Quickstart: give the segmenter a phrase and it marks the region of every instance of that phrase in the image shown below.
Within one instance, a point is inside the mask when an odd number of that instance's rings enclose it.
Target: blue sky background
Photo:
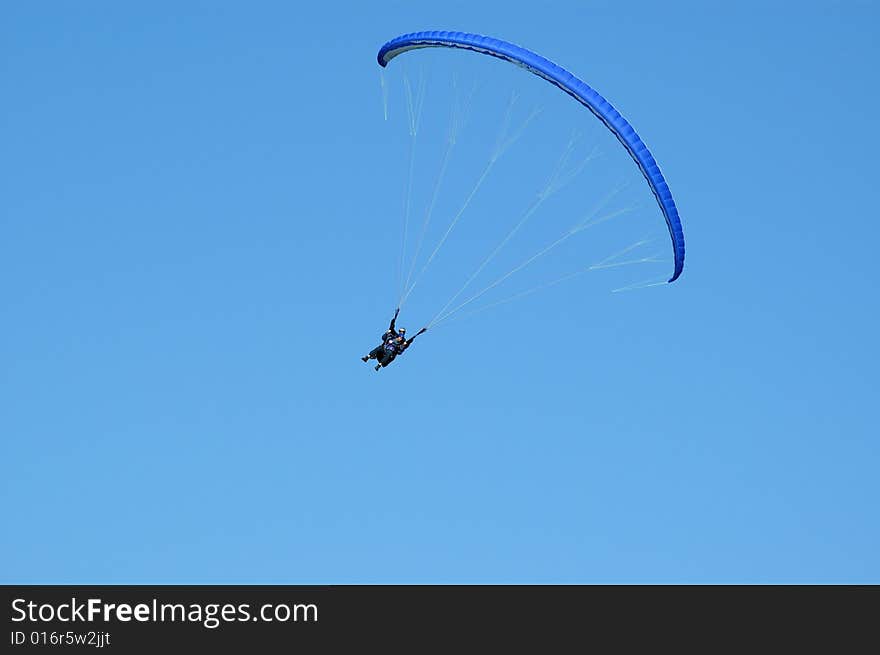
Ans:
[[[878,402],[878,220],[874,157],[878,149],[876,4],[843,3],[548,2],[349,3],[6,3],[0,11],[0,453],[2,461],[0,579],[6,583],[681,582],[880,582]],[[616,294],[580,279],[425,335],[401,361],[377,375],[359,361],[393,312],[402,187],[398,123],[383,121],[375,52],[386,39],[420,29],[455,29],[489,34],[531,47],[577,73],[619,107],[657,155],[680,207],[688,248],[684,276],[674,285]],[[441,297],[428,287],[401,323],[415,329]],[[534,173],[523,174],[511,187],[532,185]],[[498,187],[481,201],[507,199]]]

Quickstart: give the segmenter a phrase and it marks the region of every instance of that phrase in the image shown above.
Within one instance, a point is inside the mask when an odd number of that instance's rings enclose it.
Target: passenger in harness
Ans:
[[[406,329],[402,327],[397,329],[395,323],[400,311],[398,307],[390,323],[388,330],[381,336],[382,343],[360,359],[365,362],[374,359],[378,362],[374,369],[377,371],[384,367],[388,366],[396,357],[404,352],[412,343],[418,335],[426,331],[426,328],[421,329],[416,335],[407,340],[405,337],[406,333]]]

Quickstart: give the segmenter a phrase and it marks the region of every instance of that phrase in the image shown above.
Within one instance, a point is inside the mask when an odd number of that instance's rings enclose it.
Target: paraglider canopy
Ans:
[[[526,69],[560,88],[590,110],[617,138],[637,164],[649,185],[666,220],[673,248],[674,262],[674,271],[668,282],[673,282],[680,276],[684,265],[685,247],[682,227],[677,208],[668,185],[655,159],[642,140],[626,119],[602,96],[584,82],[563,68],[543,57],[527,49],[495,38],[462,32],[434,31],[425,31],[406,34],[390,40],[381,47],[377,55],[378,63],[384,68],[396,56],[413,49],[436,47],[458,48],[492,56],[513,63]]]

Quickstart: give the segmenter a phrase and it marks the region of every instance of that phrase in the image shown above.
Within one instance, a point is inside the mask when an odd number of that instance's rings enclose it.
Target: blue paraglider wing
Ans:
[[[412,49],[432,47],[447,47],[465,49],[499,58],[521,66],[557,86],[584,105],[612,131],[638,165],[649,185],[666,219],[674,251],[674,272],[669,282],[675,281],[681,274],[684,263],[685,248],[683,232],[679,215],[670,190],[655,159],[639,136],[625,118],[602,96],[584,82],[566,70],[532,51],[498,39],[469,33],[440,31],[425,31],[402,35],[387,42],[380,48],[377,58],[380,65],[384,67],[396,56]]]

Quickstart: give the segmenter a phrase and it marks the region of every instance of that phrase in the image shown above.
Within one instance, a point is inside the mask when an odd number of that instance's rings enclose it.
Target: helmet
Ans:
[[[406,329],[403,327],[402,327],[398,329],[398,333],[401,335],[403,335],[406,333]]]

